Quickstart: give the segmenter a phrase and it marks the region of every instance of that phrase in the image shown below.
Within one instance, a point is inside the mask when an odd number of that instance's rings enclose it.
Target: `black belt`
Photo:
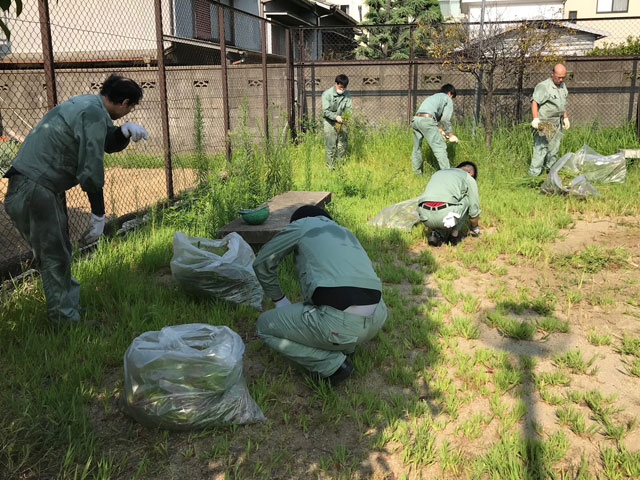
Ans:
[[[461,204],[453,204],[445,202],[444,201],[442,205],[436,206],[430,206],[425,204],[425,202],[423,202],[419,204],[421,208],[432,211],[436,211],[441,210],[447,208],[451,206],[456,206]]]

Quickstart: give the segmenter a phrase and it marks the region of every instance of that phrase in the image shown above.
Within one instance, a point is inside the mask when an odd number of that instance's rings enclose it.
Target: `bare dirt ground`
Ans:
[[[147,208],[167,196],[165,173],[163,169],[107,168],[105,172],[105,184],[104,191],[106,216],[119,216]],[[87,227],[90,215],[90,208],[86,195],[78,185],[66,193],[67,197],[70,233],[73,240],[77,240]],[[0,210],[0,265],[6,260],[30,249],[14,228],[3,207]],[[174,192],[177,193],[194,185],[196,173],[191,169],[173,169]],[[8,179],[0,179],[0,205],[3,204],[8,183]]]
[[[518,356],[527,355],[536,361],[532,374],[554,371],[553,355],[578,347],[587,360],[597,354],[594,365],[598,369],[591,375],[569,373],[571,385],[551,389],[561,395],[574,390],[583,391],[598,389],[604,396],[615,395],[614,405],[621,409],[612,416],[615,422],[633,426],[633,419],[640,417],[640,379],[626,372],[630,359],[616,349],[624,335],[640,336],[640,314],[638,289],[640,257],[640,218],[625,217],[585,221],[579,220],[550,246],[551,260],[545,265],[514,265],[506,261],[498,262],[507,267],[506,275],[468,271],[451,259],[451,252],[443,248],[433,251],[440,265],[455,264],[462,274],[454,283],[456,290],[480,297],[480,307],[473,316],[481,335],[476,339],[458,338],[457,349],[470,354],[481,347],[508,352],[517,363]],[[269,479],[338,478],[327,474],[321,463],[334,454],[334,445],[345,445],[349,456],[361,459],[345,471],[343,465],[329,466],[342,472],[341,478],[396,480],[407,474],[407,478],[465,478],[463,473],[442,472],[439,463],[416,469],[403,463],[401,446],[392,442],[380,449],[368,448],[370,440],[380,429],[332,417],[331,412],[319,412],[315,394],[302,382],[293,380],[285,398],[278,399],[292,419],[308,417],[308,430],[273,413],[267,427],[250,426],[203,435],[175,434],[167,436],[132,423],[118,411],[117,396],[106,396],[103,402],[94,404],[92,416],[105,449],[125,455],[140,449],[141,456],[155,444],[167,442],[168,456],[162,460],[163,467],[144,477],[156,479],[182,478],[225,479],[230,472],[246,463],[266,466],[273,460],[274,452],[279,452]],[[505,394],[502,399],[511,407],[522,399],[528,411],[515,428],[529,438],[544,438],[561,429],[569,440],[569,451],[556,467],[575,475],[583,456],[589,463],[591,474],[602,470],[601,449],[617,445],[600,431],[578,435],[558,422],[557,407],[545,402],[534,384],[532,375],[527,375],[521,387]],[[519,341],[508,338],[482,321],[487,312],[497,306],[486,292],[496,286],[508,291],[525,290],[533,297],[539,292],[555,293],[557,300],[553,315],[569,322],[569,332],[544,336],[538,332],[533,341]],[[437,434],[437,448],[447,439],[451,449],[460,448],[468,462],[472,456],[483,453],[500,438],[497,419],[487,422],[478,438],[470,439],[457,433],[455,427],[475,414],[492,415],[487,397],[479,395],[474,400],[461,406],[456,420],[448,422]],[[557,267],[553,256],[579,252],[587,245],[597,245],[607,249],[623,247],[630,253],[629,264],[619,268],[606,268],[590,275],[578,275],[575,271]],[[254,382],[269,368],[287,368],[274,356],[274,364],[266,365],[250,353],[262,347],[256,336],[244,337],[247,346],[244,375],[248,383]],[[423,303],[434,295],[442,301],[434,277],[427,277],[422,294],[412,295],[410,285],[399,285],[409,301]],[[397,387],[389,388],[381,374],[375,373],[364,379],[368,390],[389,399],[404,389]],[[612,345],[595,346],[587,340],[590,329],[612,336]],[[640,427],[629,432],[621,443],[630,451],[637,451],[640,440]],[[115,372],[104,381],[104,392],[112,392],[122,384],[119,372]],[[436,418],[448,419],[440,407],[430,404],[429,392],[425,391],[425,398]],[[575,407],[584,415],[588,426],[596,423],[587,406],[580,404]],[[168,288],[174,288],[168,270],[159,272],[158,281]],[[567,302],[565,293],[570,287],[582,291],[582,298]],[[464,313],[459,303],[452,308],[448,317]],[[408,349],[402,354],[407,358],[425,353]],[[222,435],[229,443],[217,453]],[[472,241],[463,242],[463,249],[472,249]],[[127,431],[131,444],[121,443]],[[431,247],[421,244],[415,246],[417,251]],[[455,379],[455,366],[450,366],[450,376]]]

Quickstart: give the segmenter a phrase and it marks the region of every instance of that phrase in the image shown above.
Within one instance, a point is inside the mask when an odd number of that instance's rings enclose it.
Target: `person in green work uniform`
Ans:
[[[298,208],[292,215],[290,224],[263,246],[253,264],[254,270],[265,292],[273,301],[276,308],[262,313],[257,320],[257,335],[273,349],[306,369],[313,378],[335,385],[347,378],[353,372],[353,366],[347,356],[354,352],[355,346],[374,337],[386,321],[387,309],[381,295],[381,284],[365,251],[357,239],[348,229],[337,224],[324,209],[311,205]],[[293,253],[303,301],[293,304],[285,296],[278,282],[278,265],[289,253]]]
[[[341,159],[346,151],[348,139],[344,126],[344,120],[343,115],[352,111],[352,102],[350,94],[346,89],[350,80],[343,74],[336,76],[334,86],[324,91],[321,97],[323,117],[323,125],[325,144],[325,151],[326,165],[328,169],[334,169],[337,161]]]
[[[441,87],[441,92],[426,98],[420,106],[412,121],[413,136],[412,169],[415,174],[423,174],[423,161],[421,149],[423,138],[426,140],[438,162],[440,170],[450,168],[445,137],[452,143],[457,143],[458,139],[451,131],[451,119],[453,112],[453,100],[456,96],[456,88],[450,84],[446,84]],[[442,128],[438,127],[441,122]]]
[[[423,194],[418,198],[419,214],[420,219],[429,230],[428,244],[432,246],[440,246],[444,240],[454,246],[460,242],[462,229],[466,226],[467,219],[470,224],[470,232],[472,236],[478,236],[480,232],[479,225],[479,214],[480,214],[478,189],[476,181],[478,172],[477,167],[473,162],[466,161],[461,163],[455,168],[440,170],[434,173],[430,179]]]
[[[82,239],[85,244],[95,242],[104,230],[105,218],[103,190],[104,180],[104,152],[110,153],[123,150],[132,138],[135,142],[147,137],[147,132],[142,126],[128,122],[117,128],[112,121],[128,114],[142,98],[142,89],[134,80],[112,74],[103,84],[100,95],[87,94],[75,96],[50,110],[28,134],[5,176],[10,179],[5,200],[5,210],[23,237],[31,247],[40,270],[49,318],[56,323],[76,322],[80,319],[79,284],[71,275],[71,246],[63,197],[63,193],[78,184],[87,194],[91,207],[90,224]]]
[[[569,129],[570,124],[566,110],[566,105],[568,92],[564,81],[566,77],[566,67],[556,63],[549,78],[537,84],[531,98],[531,110],[533,119],[531,123],[533,130],[533,151],[528,176],[538,176],[544,167],[547,172],[556,162],[562,136],[562,129]],[[552,138],[548,139],[540,130],[542,122],[550,122],[553,127]]]

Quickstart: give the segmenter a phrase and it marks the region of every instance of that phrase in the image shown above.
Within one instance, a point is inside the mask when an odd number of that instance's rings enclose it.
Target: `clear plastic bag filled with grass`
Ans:
[[[173,239],[173,246],[174,254],[170,264],[172,276],[181,288],[193,294],[223,299],[240,304],[248,304],[260,310],[263,295],[263,291],[253,270],[253,263],[255,256],[252,249],[239,234],[233,232],[220,239],[211,239],[199,237],[189,237],[181,232],[175,232]]]
[[[145,332],[133,341],[124,355],[124,389],[121,402],[124,411],[143,425],[174,430],[190,430],[222,425],[255,423],[265,420],[260,409],[251,397],[242,375],[244,344],[238,335],[226,326],[213,326],[205,324],[186,324],[166,327],[159,331]]]

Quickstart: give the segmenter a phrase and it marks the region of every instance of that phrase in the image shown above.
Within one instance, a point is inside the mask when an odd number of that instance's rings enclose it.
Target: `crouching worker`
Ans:
[[[381,284],[365,251],[355,236],[347,229],[334,222],[326,211],[318,207],[309,205],[298,208],[293,214],[290,223],[261,249],[254,263],[254,270],[265,292],[274,302],[276,308],[262,313],[257,322],[257,335],[273,349],[306,369],[312,377],[335,385],[347,378],[355,369],[347,356],[354,352],[355,346],[372,338],[382,328],[387,316],[387,308],[381,296]],[[278,282],[278,265],[289,253],[293,253],[300,288],[304,298],[303,302],[292,304],[283,293]]]
[[[87,194],[91,208],[90,225],[82,240],[86,244],[96,241],[103,232],[105,221],[103,189],[104,181],[104,154],[123,150],[131,139],[138,141],[148,136],[143,126],[128,122],[119,127],[114,126],[112,121],[128,114],[142,99],[142,89],[135,81],[112,74],[104,83],[99,95],[88,94],[75,96],[50,110],[28,134],[5,176],[10,179],[5,200],[5,210],[23,237],[31,247],[40,270],[49,319],[57,323],[77,322],[80,318],[79,284],[71,275],[71,243],[69,238],[63,193],[78,184]]]
[[[419,198],[419,216],[424,225],[429,229],[428,243],[432,246],[439,246],[445,241],[455,246],[461,239],[461,232],[468,218],[470,225],[470,233],[474,236],[479,235],[479,227],[478,223],[480,214],[478,190],[476,181],[477,175],[477,168],[474,163],[466,161],[459,164],[456,168],[440,170],[434,173],[430,179],[424,192]]]

